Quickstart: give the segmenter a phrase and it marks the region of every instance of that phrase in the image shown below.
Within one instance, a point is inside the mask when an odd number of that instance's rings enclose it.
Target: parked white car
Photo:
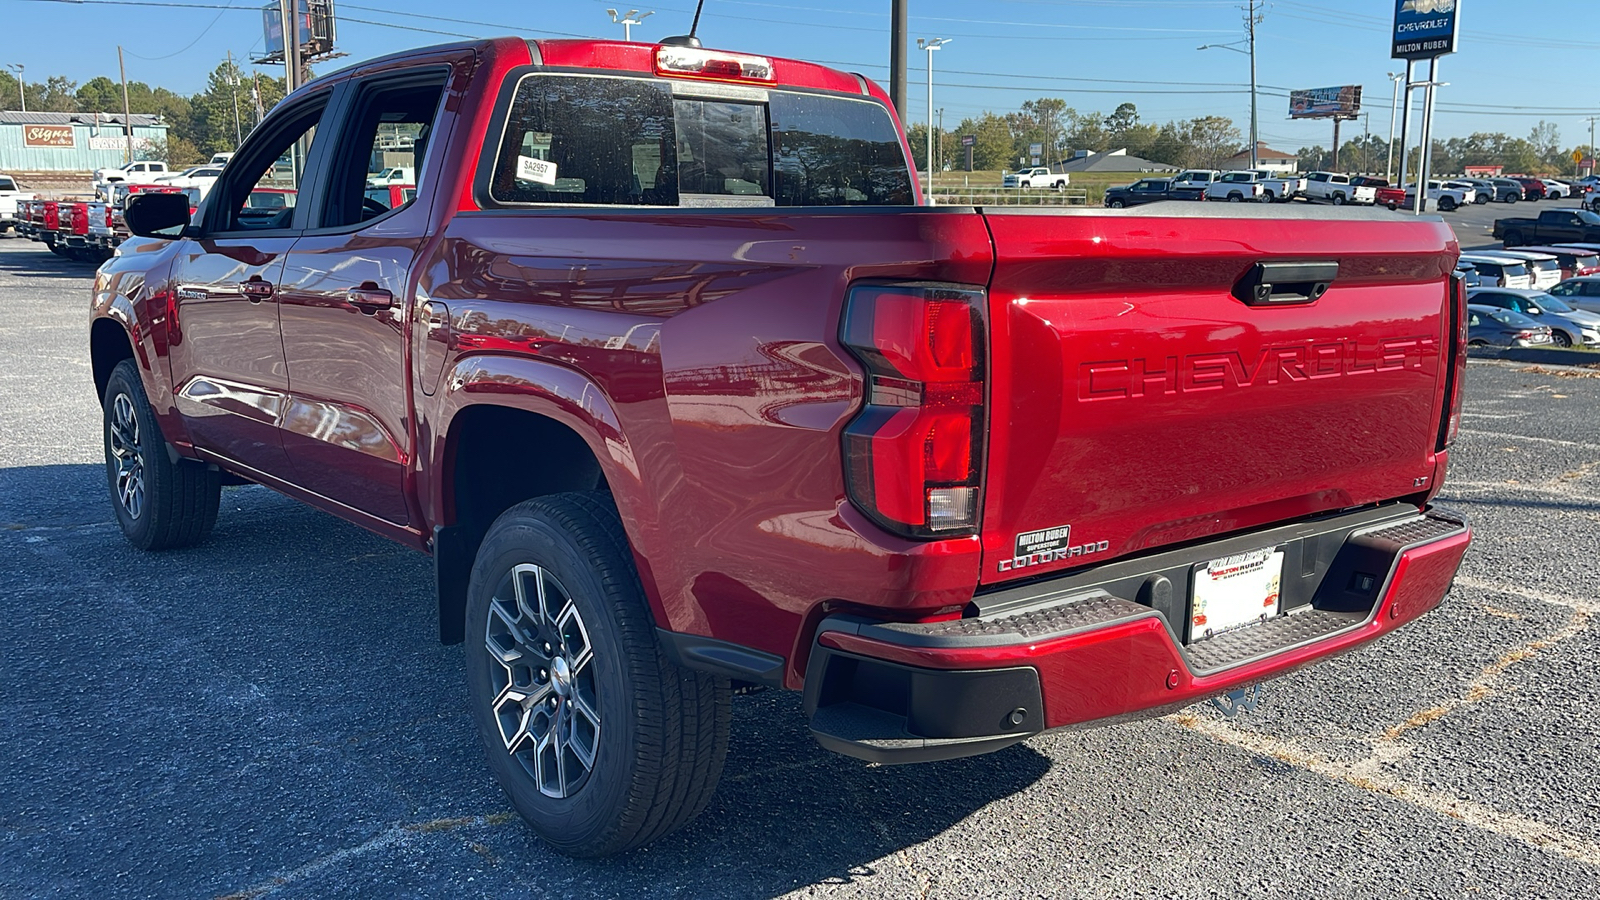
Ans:
[[[1336,205],[1354,204],[1363,205],[1373,205],[1376,199],[1376,188],[1369,186],[1352,184],[1348,175],[1322,171],[1307,173],[1307,184],[1304,194],[1309,200],[1327,202]]]
[[[1205,187],[1205,196],[1207,200],[1221,200],[1231,202],[1258,201],[1264,199],[1265,192],[1262,184],[1253,171],[1228,171]]]
[[[154,183],[156,178],[170,174],[170,169],[165,161],[135,161],[121,167],[96,169],[93,174],[95,191],[102,196],[109,196],[111,185],[123,182],[141,184]]]
[[[1476,185],[1470,182],[1462,180],[1447,180],[1442,183],[1448,188],[1462,191],[1465,197],[1464,204],[1480,204],[1488,202],[1488,198],[1482,195]]]
[[[1429,180],[1425,201],[1435,205],[1438,210],[1448,212],[1470,203],[1470,199],[1464,190],[1448,187],[1440,182]],[[1406,185],[1406,202],[1409,207],[1414,204],[1417,191],[1416,184]]]
[[[1039,166],[1004,175],[1002,181],[1002,187],[1023,189],[1046,188],[1061,190],[1070,184],[1070,176],[1065,173],[1052,173],[1049,167]]]
[[[1546,186],[1546,199],[1562,199],[1573,195],[1573,186],[1561,181],[1546,179],[1539,179]]]
[[[1480,251],[1481,255],[1505,258],[1524,262],[1527,266],[1532,280],[1530,287],[1537,290],[1545,291],[1562,281],[1562,272],[1559,258],[1553,255],[1532,251],[1516,249],[1518,250],[1488,250]]]
[[[207,165],[215,167],[222,167],[233,157],[234,153],[230,152],[219,152],[213,154]]]
[[[193,167],[185,170],[181,173],[168,175],[157,178],[154,183],[161,184],[166,184],[182,188],[197,188],[202,198],[209,193],[211,188],[222,173],[222,167],[208,165]]]
[[[1531,289],[1533,282],[1533,278],[1526,262],[1502,256],[1495,256],[1473,253],[1463,253],[1458,262],[1471,264],[1479,277],[1482,286],[1490,286],[1517,289]]]

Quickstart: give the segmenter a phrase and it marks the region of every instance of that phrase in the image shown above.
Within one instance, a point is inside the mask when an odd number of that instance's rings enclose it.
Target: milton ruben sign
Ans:
[[[1456,48],[1459,29],[1459,0],[1396,0],[1397,4],[1394,25],[1392,58],[1409,59],[1425,59],[1453,53]]]

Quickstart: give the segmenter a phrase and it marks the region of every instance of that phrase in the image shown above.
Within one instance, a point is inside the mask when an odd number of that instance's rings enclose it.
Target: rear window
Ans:
[[[899,138],[885,108],[875,102],[783,91],[752,92],[750,100],[674,96],[669,81],[597,76],[528,75],[518,82],[487,193],[498,204],[690,206],[771,206],[914,205],[914,195]]]

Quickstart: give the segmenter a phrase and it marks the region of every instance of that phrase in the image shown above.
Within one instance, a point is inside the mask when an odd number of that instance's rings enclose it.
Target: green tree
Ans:
[[[963,122],[960,133],[975,135],[974,156],[974,168],[979,169],[997,169],[1015,166],[1014,145],[1011,130],[1005,119],[991,112],[985,112],[980,118]]]
[[[77,112],[76,82],[60,75],[48,77],[38,98],[37,109],[41,111],[66,112]],[[29,96],[29,110],[35,109],[34,98]]]
[[[14,110],[18,109],[21,96],[17,78],[8,71],[0,70],[0,110]]]
[[[77,111],[90,113],[99,112],[121,112],[123,105],[121,87],[106,76],[97,76],[78,88],[75,95]]]
[[[1231,119],[1220,116],[1205,116],[1185,121],[1179,125],[1179,133],[1187,149],[1184,166],[1192,168],[1217,168],[1224,161],[1238,152],[1242,146],[1242,135]]]

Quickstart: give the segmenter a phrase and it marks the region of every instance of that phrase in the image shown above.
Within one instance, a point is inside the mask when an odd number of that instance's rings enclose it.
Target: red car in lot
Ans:
[[[1544,199],[1549,191],[1541,179],[1528,176],[1504,176],[1522,186],[1524,193],[1524,199],[1534,201]]]
[[[925,207],[894,108],[870,79],[812,64],[688,45],[505,38],[413,50],[321,76],[281,102],[245,141],[193,219],[181,198],[140,196],[125,211],[134,238],[97,274],[88,343],[103,411],[111,505],[128,540],[149,550],[199,542],[215,522],[223,478],[261,483],[433,556],[440,637],[465,642],[470,706],[491,770],[515,806],[555,849],[589,857],[637,847],[690,821],[712,798],[727,747],[735,684],[801,690],[806,726],[823,746],[870,761],[915,762],[991,752],[1047,730],[1156,714],[1260,682],[1384,636],[1440,604],[1471,538],[1464,520],[1434,506],[1460,419],[1467,318],[1454,234],[1442,222],[1361,210],[1274,209],[1247,204],[1170,204],[1152,211]],[[415,193],[369,198],[364,179],[380,134],[417,133]],[[310,146],[294,166],[296,205],[261,215],[250,198],[276,160]]]

